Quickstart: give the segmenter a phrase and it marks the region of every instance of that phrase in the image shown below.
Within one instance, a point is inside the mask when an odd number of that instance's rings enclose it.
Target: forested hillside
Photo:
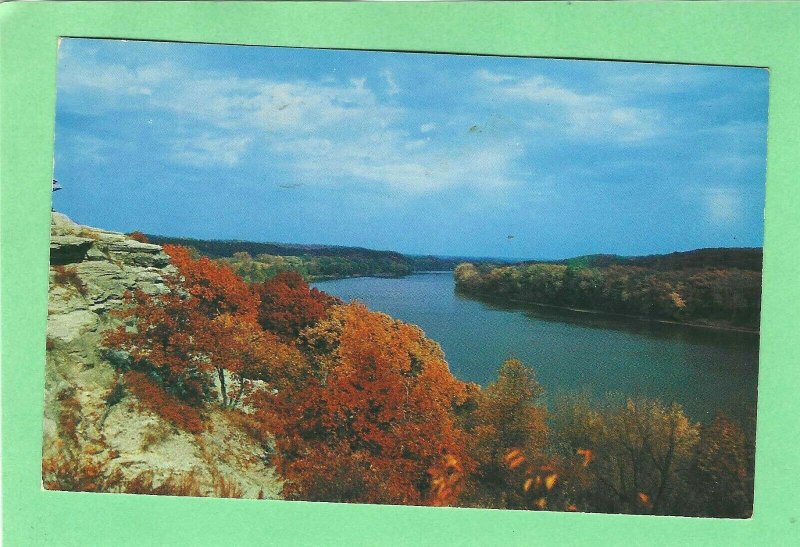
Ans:
[[[609,267],[614,265],[625,266],[635,266],[659,270],[712,269],[737,269],[761,272],[762,267],[763,253],[761,248],[711,248],[665,254],[632,257],[604,254],[589,255],[551,262],[557,264],[562,264],[580,267]],[[537,261],[524,261],[526,265]]]
[[[465,294],[505,301],[553,305],[658,319],[757,330],[759,326],[761,292],[760,249],[709,249],[683,253],[626,258],[604,255],[596,255],[555,263],[523,263],[511,266],[476,265],[462,262],[455,270],[456,288]]]
[[[404,255],[398,252],[375,250],[358,247],[269,243],[233,240],[206,240],[160,236],[133,232],[132,238],[161,245],[174,244],[196,250],[198,254],[226,262],[239,275],[249,282],[256,283],[268,280],[283,271],[296,271],[308,280],[316,280],[362,276],[385,277],[400,277],[416,272],[453,270],[464,258],[411,255]]]

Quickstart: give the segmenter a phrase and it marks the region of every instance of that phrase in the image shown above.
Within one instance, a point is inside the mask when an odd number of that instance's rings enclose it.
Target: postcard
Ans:
[[[740,67],[64,38],[59,47],[42,467],[43,487],[50,490],[547,511],[747,518],[752,515],[766,166],[768,70]]]

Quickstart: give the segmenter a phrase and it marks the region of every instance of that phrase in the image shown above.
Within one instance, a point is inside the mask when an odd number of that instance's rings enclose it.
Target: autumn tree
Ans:
[[[582,482],[578,503],[583,509],[610,512],[663,514],[682,514],[681,502],[688,489],[687,478],[699,437],[699,425],[690,422],[678,403],[666,406],[657,401],[645,399],[628,399],[623,405],[607,404],[603,407],[595,408],[581,403],[556,405],[554,424],[560,448],[577,458],[585,458],[590,454],[591,463],[585,467],[586,476],[580,477]]]
[[[224,314],[209,322],[212,336],[218,343],[208,350],[208,357],[217,369],[223,406],[237,406],[249,384],[254,380],[264,381],[274,386],[280,386],[286,377],[292,374],[292,370],[302,366],[304,358],[297,348],[280,340],[275,334],[263,331],[257,324],[239,320],[234,315]],[[239,388],[228,398],[226,382],[226,371],[236,379]]]
[[[296,382],[275,394],[262,393],[260,405],[264,422],[275,433],[277,449],[276,466],[285,479],[284,494],[290,498],[317,501],[417,504],[431,503],[431,478],[428,471],[448,456],[456,458],[462,468],[469,469],[470,461],[464,450],[466,439],[456,423],[454,407],[464,400],[465,385],[452,376],[439,346],[425,337],[419,328],[367,310],[361,303],[331,308],[330,317],[302,333],[303,345],[310,354],[308,368]]]
[[[339,301],[316,288],[310,288],[301,275],[294,271],[284,271],[257,287],[260,297],[260,305],[258,309],[258,321],[263,328],[289,338],[297,337],[301,330],[317,322],[325,317],[327,308]]]
[[[208,396],[212,386],[211,376],[212,366],[206,354],[212,342],[204,335],[210,331],[208,319],[198,311],[199,303],[196,299],[183,297],[174,291],[167,294],[155,296],[138,291],[126,295],[127,307],[117,314],[124,321],[118,328],[106,333],[103,343],[108,347],[127,352],[130,357],[130,366],[147,374],[159,386],[182,400],[191,404],[200,405]]]
[[[697,451],[696,460],[692,471],[693,487],[699,500],[696,508],[699,514],[707,516],[734,518],[743,518],[751,516],[753,501],[753,444],[747,441],[745,434],[737,424],[725,415],[719,413],[710,424],[703,426]]]
[[[508,454],[518,451],[526,464],[542,463],[544,450],[547,439],[546,410],[537,401],[545,392],[535,378],[533,371],[517,359],[508,359],[500,367],[497,380],[476,394],[476,408],[467,419],[470,436],[470,452],[478,464],[474,475],[475,481],[471,495],[475,502],[486,503],[496,507],[521,508],[524,501],[517,495],[516,474],[508,472],[517,467],[507,461]]]
[[[197,300],[199,311],[211,319],[223,314],[235,315],[242,320],[255,322],[258,308],[258,299],[248,285],[226,265],[218,263],[206,257],[194,258],[188,248],[172,245],[164,245],[164,251],[170,256],[172,264],[178,269],[179,278],[170,280],[173,287],[179,287]]]
[[[192,404],[198,405],[208,398],[213,386],[211,373],[216,372],[219,379],[223,404],[228,404],[225,369],[244,378],[259,360],[265,360],[275,345],[275,340],[260,334],[257,319],[258,300],[248,286],[227,267],[205,258],[194,258],[187,248],[167,245],[163,248],[170,256],[177,271],[164,277],[169,293],[161,295],[151,295],[138,291],[127,296],[128,306],[118,314],[124,319],[123,325],[105,335],[105,345],[128,352],[134,367],[149,374],[153,381],[167,391]]]

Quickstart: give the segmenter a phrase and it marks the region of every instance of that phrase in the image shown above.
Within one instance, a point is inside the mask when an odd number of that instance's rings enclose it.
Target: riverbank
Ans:
[[[433,271],[414,271],[408,274],[397,275],[385,274],[356,274],[344,276],[306,276],[306,280],[311,283],[342,280],[347,279],[369,278],[382,279],[401,279],[416,275],[431,274],[452,274],[453,270],[435,270]]]
[[[440,344],[452,372],[459,379],[485,386],[496,379],[497,368],[507,358],[516,357],[536,370],[538,380],[550,394],[588,390],[598,396],[608,392],[678,402],[695,421],[708,421],[720,410],[744,423],[754,415],[758,365],[758,336],[720,329],[688,327],[684,324],[666,324],[544,307],[528,312],[518,302],[514,307],[465,297],[454,292],[452,275],[418,274],[396,279],[362,278],[336,280],[314,284],[317,288],[345,301],[360,300],[371,309],[419,326],[428,337]]]
[[[469,292],[454,286],[454,290],[458,294],[479,301],[496,304],[511,305],[520,308],[531,307],[565,311],[583,314],[588,314],[600,317],[625,319],[657,324],[683,326],[706,329],[715,331],[740,333],[760,336],[760,330],[725,325],[691,322],[660,319],[650,317],[616,313],[597,310],[587,309],[536,302],[526,300],[509,298],[501,298],[485,293]]]

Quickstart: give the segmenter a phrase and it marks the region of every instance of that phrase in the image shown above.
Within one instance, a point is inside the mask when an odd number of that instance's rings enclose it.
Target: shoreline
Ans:
[[[469,297],[474,297],[478,300],[484,300],[489,302],[519,304],[527,306],[546,308],[600,316],[634,320],[641,322],[646,322],[678,326],[686,326],[694,328],[701,328],[711,330],[739,333],[760,336],[760,330],[749,329],[742,327],[736,327],[690,322],[651,318],[646,316],[640,316],[609,312],[599,310],[585,309],[530,301],[517,299],[505,299],[483,293],[473,293],[460,289],[456,286],[454,290],[463,295]]]
[[[379,274],[357,274],[345,276],[334,276],[312,277],[307,278],[309,283],[314,283],[330,281],[334,281],[348,279],[368,278],[387,279],[401,279],[420,274],[452,274],[454,270],[426,270],[424,271],[414,271],[408,274],[401,275]]]

